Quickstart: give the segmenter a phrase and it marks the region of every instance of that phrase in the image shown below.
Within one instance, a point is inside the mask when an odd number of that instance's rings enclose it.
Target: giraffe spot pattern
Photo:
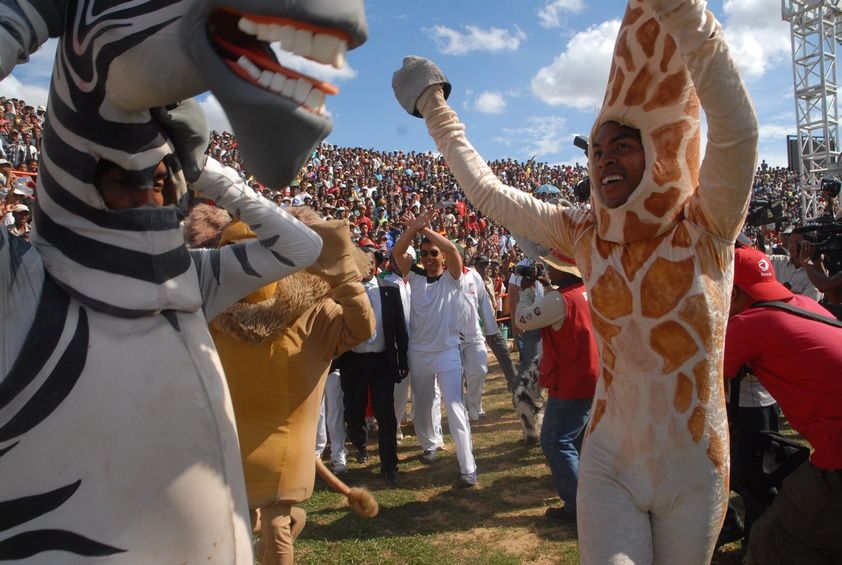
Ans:
[[[709,444],[707,450],[707,455],[717,469],[722,470],[724,469],[728,455],[728,451],[726,447],[726,443],[713,429],[709,429]]]
[[[723,259],[712,249],[711,245],[707,244],[704,240],[699,240],[695,246],[695,255],[700,268],[700,273],[710,279],[716,280],[720,278],[724,269]],[[703,213],[697,216],[703,217]]]
[[[622,69],[618,67],[615,67],[616,71],[613,75],[613,82],[611,82],[610,97],[607,106],[613,106],[618,99],[624,85],[626,76]]]
[[[689,430],[692,438],[695,443],[699,443],[703,437],[705,429],[706,412],[703,406],[696,406],[692,412],[687,424]]]
[[[666,213],[673,209],[681,195],[681,190],[677,187],[673,186],[663,192],[654,192],[648,196],[644,202],[645,209],[658,218],[663,218]]]
[[[641,311],[644,316],[650,318],[660,318],[673,310],[690,289],[694,280],[695,268],[693,257],[680,261],[674,262],[658,257],[643,277],[641,285]]]
[[[711,351],[712,331],[708,301],[703,294],[697,294],[685,298],[682,306],[679,312],[679,317],[691,327],[702,340],[707,351]]]
[[[602,351],[603,355],[602,356],[603,365],[609,369],[613,370],[615,367],[616,357],[612,349],[608,345],[604,345]]]
[[[602,373],[604,383],[604,387],[607,393],[614,379],[613,373],[604,367]]]
[[[650,344],[653,350],[662,357],[664,363],[662,371],[666,374],[673,372],[698,352],[698,347],[688,332],[677,322],[670,320],[657,325],[651,330],[650,339]]]
[[[694,120],[697,120],[700,116],[700,101],[696,92],[692,90],[683,110],[684,114]]]
[[[602,259],[607,259],[610,255],[612,251],[614,244],[608,241],[598,237],[595,237],[595,245],[598,252]]]
[[[637,213],[629,210],[626,214],[625,223],[623,230],[624,239],[628,242],[635,242],[643,240],[649,240],[655,237],[661,224],[641,221]]]
[[[604,208],[600,207],[599,209],[600,223],[600,227],[601,233],[605,233],[609,230],[611,221],[611,217],[609,213]]]
[[[656,41],[660,32],[660,26],[657,20],[653,17],[648,20],[638,27],[635,33],[635,37],[638,43],[641,47],[646,57],[647,58],[651,59],[655,53]]]
[[[671,244],[674,248],[689,248],[692,244],[691,236],[684,222],[679,222],[673,233]]]
[[[643,110],[647,112],[676,104],[680,101],[689,82],[689,78],[686,71],[682,70],[667,76],[661,81],[652,97],[643,105]]]
[[[631,314],[632,310],[632,295],[623,277],[610,265],[591,290],[591,303],[596,310],[611,320]]]
[[[683,413],[687,411],[691,405],[693,388],[693,383],[687,376],[680,372],[677,377],[674,400],[674,404],[675,408],[678,413]]]
[[[631,52],[629,49],[627,41],[628,35],[628,31],[624,30],[618,38],[615,50],[615,54],[622,59],[628,72],[635,72],[635,67],[633,57]]]
[[[692,187],[697,187],[699,183],[700,153],[700,144],[701,140],[699,131],[696,131],[690,138],[688,141],[685,154],[686,165],[690,175],[690,182]]]
[[[640,106],[646,99],[649,88],[654,76],[648,64],[644,64],[631,83],[627,91],[623,102],[625,106],[630,107]]]
[[[599,316],[595,314],[593,308],[591,310],[591,320],[593,327],[606,343],[611,343],[614,337],[616,337],[622,329],[618,326],[605,321]]]
[[[682,174],[678,159],[678,153],[686,133],[691,127],[689,123],[684,120],[668,124],[656,129],[652,134],[657,156],[652,166],[652,178],[660,187],[670,182],[676,182],[680,180]]]
[[[693,366],[693,370],[695,381],[697,398],[701,404],[707,404],[710,399],[710,382],[709,365],[706,359],[704,359]]]
[[[631,5],[627,5],[627,7],[621,27],[627,28],[633,25],[640,17],[643,13],[643,9],[638,7],[636,8],[632,8]]]
[[[662,56],[660,63],[660,71],[662,74],[666,74],[669,68],[669,64],[677,50],[677,46],[671,35],[665,35],[664,39]]]
[[[662,235],[655,238],[635,242],[624,246],[621,258],[621,263],[627,280],[633,281],[640,268],[645,264],[655,251],[666,235]]]
[[[606,409],[606,399],[598,399],[594,407],[593,412],[589,433],[593,433],[593,432],[604,414]]]

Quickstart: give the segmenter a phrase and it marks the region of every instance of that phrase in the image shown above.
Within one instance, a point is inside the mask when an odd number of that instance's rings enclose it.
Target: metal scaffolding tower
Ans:
[[[802,221],[817,217],[821,182],[822,177],[838,175],[840,166],[839,125],[837,101],[836,45],[839,39],[842,20],[842,11],[839,0],[782,0],[782,18],[790,23],[791,31],[794,89],[796,109],[798,152],[798,169],[801,185],[801,209]]]

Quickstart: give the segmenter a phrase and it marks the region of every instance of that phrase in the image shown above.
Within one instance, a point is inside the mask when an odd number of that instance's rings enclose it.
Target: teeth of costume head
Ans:
[[[245,69],[254,80],[258,80],[261,75],[260,69],[245,56],[241,56],[237,62],[241,67]]]
[[[251,77],[261,86],[288,98],[292,98],[299,103],[305,104],[309,109],[321,115],[325,110],[325,95],[321,90],[312,87],[310,83],[304,79],[297,79],[289,78],[280,73],[276,73],[266,70],[262,71],[247,58],[243,56],[236,62],[248,72]]]
[[[346,63],[347,42],[335,35],[320,33],[315,33],[302,29],[297,29],[291,25],[282,25],[267,23],[259,23],[242,16],[238,21],[238,29],[244,33],[255,36],[260,40],[272,43],[279,42],[282,49],[303,57],[325,64],[331,65],[338,69],[343,69]]]

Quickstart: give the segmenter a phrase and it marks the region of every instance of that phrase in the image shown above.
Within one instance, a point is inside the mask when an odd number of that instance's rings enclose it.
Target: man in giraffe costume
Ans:
[[[575,258],[589,293],[601,367],[588,434],[582,455],[577,506],[581,559],[584,564],[709,563],[726,506],[728,494],[728,444],[722,380],[723,341],[733,274],[733,244],[746,212],[756,159],[757,127],[753,109],[717,22],[702,0],[630,0],[616,43],[606,96],[592,131],[588,165],[593,189],[590,210],[574,210],[545,203],[501,183],[466,139],[463,126],[445,100],[450,87],[441,71],[429,60],[410,56],[392,80],[397,98],[408,112],[423,117],[434,140],[472,204],[511,230]],[[708,121],[709,132],[705,160],[700,164],[700,101]]]

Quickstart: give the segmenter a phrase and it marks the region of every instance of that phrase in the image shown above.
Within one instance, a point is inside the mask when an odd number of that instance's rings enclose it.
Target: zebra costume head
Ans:
[[[48,272],[61,286],[91,306],[117,315],[139,316],[167,309],[195,310],[202,304],[179,226],[180,215],[175,206],[110,211],[94,186],[99,163],[106,159],[128,171],[136,185],[151,186],[155,169],[162,160],[167,164],[169,188],[179,197],[202,170],[209,129],[199,106],[189,98],[211,89],[232,123],[244,163],[264,183],[279,187],[289,183],[318,143],[331,131],[331,121],[324,113],[324,93],[336,93],[334,87],[280,66],[269,43],[281,42],[284,48],[321,62],[343,66],[345,51],[364,43],[367,33],[362,0],[244,0],[225,3],[215,0],[44,1],[0,0],[1,9],[12,14],[18,58],[23,59],[49,36],[60,37],[51,84],[32,241],[37,246]]]

